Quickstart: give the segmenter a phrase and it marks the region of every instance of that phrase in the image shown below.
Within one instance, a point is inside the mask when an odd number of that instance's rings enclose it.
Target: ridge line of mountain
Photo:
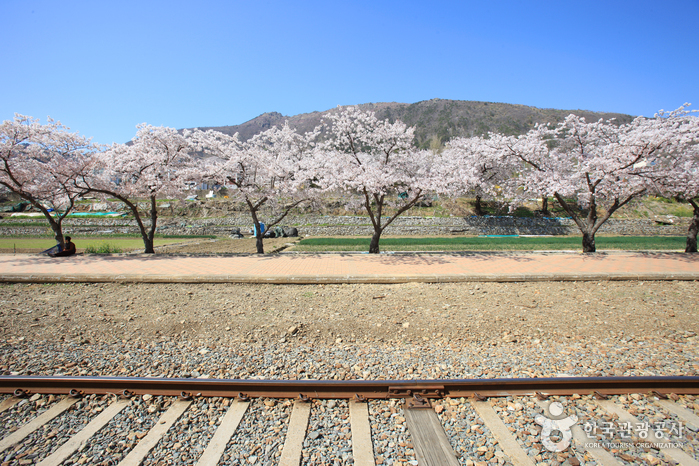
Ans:
[[[415,145],[421,148],[437,148],[453,137],[484,135],[491,131],[509,135],[516,135],[526,133],[538,123],[558,123],[571,113],[584,117],[588,121],[613,118],[621,124],[632,121],[634,117],[626,114],[580,110],[543,109],[525,105],[490,102],[432,99],[411,104],[394,102],[367,103],[356,105],[363,110],[374,111],[378,119],[400,120],[410,126],[415,126]],[[238,125],[210,127],[198,127],[202,130],[212,129],[230,135],[238,133],[241,140],[245,141],[253,136],[274,126],[282,126],[286,120],[292,128],[301,132],[311,131],[320,124],[324,116],[338,111],[346,105],[324,110],[290,116],[285,116],[278,112],[267,112]]]

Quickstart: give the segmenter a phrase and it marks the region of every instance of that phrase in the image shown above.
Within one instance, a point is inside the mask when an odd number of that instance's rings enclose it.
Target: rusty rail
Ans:
[[[694,376],[530,378],[483,379],[403,380],[350,380],[346,381],[300,380],[209,379],[84,377],[0,376],[0,393],[13,393],[23,395],[36,393],[53,394],[119,394],[128,396],[145,394],[189,397],[204,396],[255,398],[260,397],[280,398],[341,399],[369,399],[408,398],[417,394],[423,398],[462,397],[498,397],[514,395],[550,395],[595,394],[599,396],[636,393],[679,394],[699,394],[699,377]]]

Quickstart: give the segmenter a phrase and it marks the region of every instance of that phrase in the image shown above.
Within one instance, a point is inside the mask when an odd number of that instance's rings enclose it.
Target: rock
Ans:
[[[152,404],[147,407],[147,411],[149,414],[153,414],[160,411],[161,408],[159,404]]]

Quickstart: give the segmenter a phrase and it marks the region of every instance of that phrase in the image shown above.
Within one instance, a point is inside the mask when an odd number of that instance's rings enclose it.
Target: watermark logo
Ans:
[[[656,422],[616,422],[600,421],[589,419],[582,422],[582,429],[591,442],[585,444],[586,449],[592,447],[609,449],[620,448],[633,444],[641,448],[681,448],[687,443],[684,437],[686,426],[681,422],[668,419]],[[575,415],[564,417],[564,406],[558,402],[553,402],[547,406],[548,416],[538,414],[535,418],[535,422],[541,426],[541,443],[549,452],[561,452],[570,447],[573,435],[571,429],[580,419]]]
[[[605,421],[599,422],[588,420],[583,425],[583,429],[588,438],[596,442],[585,445],[608,448],[622,448],[630,443],[642,448],[651,448],[655,449],[666,448],[681,448],[686,442],[684,438],[685,428],[682,422],[668,419],[656,422],[618,422],[614,423]],[[598,434],[602,441],[598,441]],[[648,441],[655,440],[655,442]]]
[[[535,422],[542,426],[541,437],[541,442],[548,451],[555,452],[562,452],[570,446],[572,436],[571,427],[578,421],[578,417],[574,415],[561,419],[554,419],[538,414],[535,418]],[[558,402],[554,402],[549,405],[548,410],[551,417],[558,417],[562,415],[564,410],[562,404]],[[560,432],[561,439],[556,443],[551,438],[552,434],[557,431]]]

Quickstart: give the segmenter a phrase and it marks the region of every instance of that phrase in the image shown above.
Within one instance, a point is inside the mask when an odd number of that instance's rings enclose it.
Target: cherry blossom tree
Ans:
[[[647,191],[647,181],[643,174],[646,162],[677,143],[677,133],[668,130],[655,119],[640,117],[625,125],[617,125],[612,121],[600,120],[589,124],[581,117],[571,115],[554,129],[540,126],[510,142],[505,148],[513,158],[519,159],[526,167],[519,175],[520,193],[541,192],[556,199],[563,209],[572,217],[582,234],[583,252],[595,252],[595,234],[614,212]],[[575,199],[586,215],[569,202],[571,198]],[[601,206],[603,213],[598,212]]]
[[[504,195],[512,183],[514,174],[520,163],[512,159],[504,148],[510,143],[511,137],[490,133],[489,138],[477,137],[457,137],[448,142],[442,155],[442,162],[437,169],[442,172],[440,176],[448,185],[450,194],[459,193],[466,195],[470,194],[476,196],[475,215],[484,215],[481,204],[483,198],[495,199]]]
[[[312,200],[314,192],[307,174],[312,173],[312,154],[320,128],[305,134],[298,134],[286,124],[281,128],[273,127],[266,131],[258,134],[245,143],[241,143],[236,135],[231,136],[211,130],[205,132],[195,131],[193,138],[206,155],[211,157],[207,165],[204,176],[223,185],[228,185],[232,187],[228,192],[229,196],[244,201],[248,208],[256,233],[256,249],[259,254],[264,254],[264,236],[260,225],[264,222],[267,232],[279,224],[294,208],[305,202]],[[262,222],[262,215],[267,212],[267,220]]]
[[[672,144],[668,143],[660,153],[655,157],[639,162],[637,166],[650,181],[652,190],[665,197],[672,198],[679,202],[687,202],[692,206],[693,216],[688,228],[685,252],[697,252],[697,236],[699,229],[699,118],[691,115],[690,111],[684,109],[691,104],[687,104],[671,112],[661,111],[655,115],[655,119],[647,123],[660,128],[659,130],[666,138],[673,137]]]
[[[185,181],[196,180],[200,175],[195,160],[191,157],[194,147],[188,139],[173,128],[152,126],[145,124],[138,125],[136,137],[128,144],[115,144],[96,156],[90,171],[83,174],[76,182],[76,187],[94,192],[106,198],[113,197],[124,203],[131,211],[139,227],[145,247],[145,253],[154,253],[153,243],[158,218],[156,201],[158,197],[177,197],[182,195]]]
[[[16,114],[14,120],[4,121],[0,127],[0,186],[18,195],[27,201],[45,216],[59,245],[64,246],[62,222],[74,207],[76,200],[87,192],[75,186],[74,180],[89,163],[91,155],[97,148],[90,140],[75,133],[70,133],[68,128],[49,118],[47,124],[42,124],[36,119],[27,116]]]
[[[391,123],[387,120],[379,121],[372,112],[363,112],[357,107],[349,107],[329,116],[332,124],[330,131],[331,137],[317,154],[317,172],[318,184],[324,192],[338,190],[359,196],[361,205],[369,215],[374,230],[369,249],[369,253],[380,253],[379,242],[382,233],[396,218],[423,199],[428,190],[437,188],[442,181],[433,174],[434,160],[437,156],[430,151],[418,150],[412,146],[414,128],[409,128],[402,122]],[[393,215],[384,217],[387,207],[394,207]]]
[[[677,157],[668,154],[663,156],[658,162],[662,164],[660,172],[655,177],[654,187],[662,196],[674,198],[677,202],[686,202],[690,204],[693,210],[693,215],[688,228],[685,252],[692,253],[697,253],[697,235],[699,231],[699,146],[693,146]]]

